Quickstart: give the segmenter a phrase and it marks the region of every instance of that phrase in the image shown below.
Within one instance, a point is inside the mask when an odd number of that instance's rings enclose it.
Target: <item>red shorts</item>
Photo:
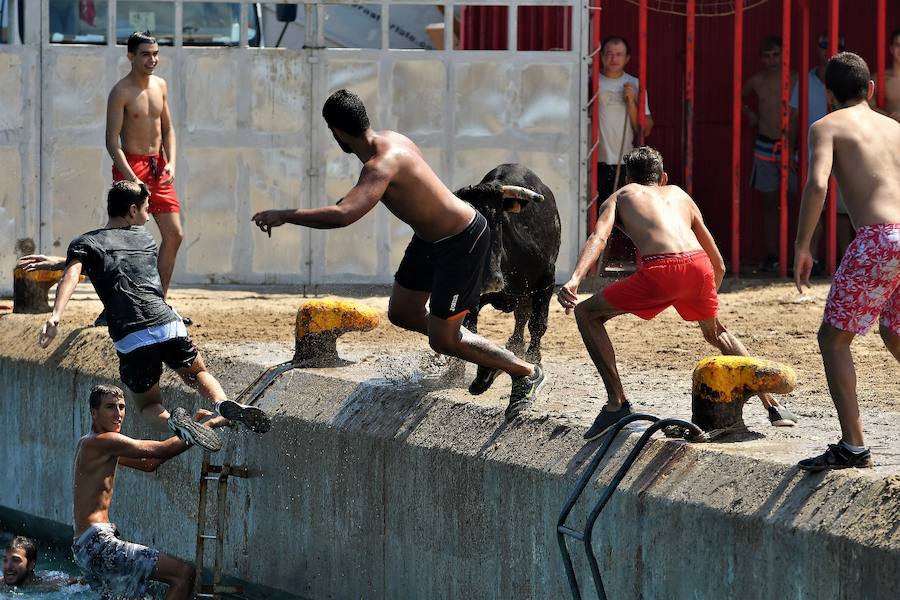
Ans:
[[[860,227],[848,248],[833,279],[824,311],[824,322],[836,328],[864,336],[880,315],[880,324],[900,336],[900,224],[879,224]]]
[[[602,293],[607,302],[613,306],[646,320],[650,320],[671,305],[685,321],[698,321],[716,318],[718,301],[713,267],[704,250],[681,253],[660,254],[644,257],[636,273],[605,288]]]
[[[165,178],[163,170],[167,163],[162,155],[138,155],[125,153],[126,160],[138,178],[146,184],[151,194],[149,200],[149,210],[150,214],[167,213],[176,213],[181,212],[174,184],[161,185],[161,181]],[[113,181],[119,181],[127,178],[113,165],[112,170]]]

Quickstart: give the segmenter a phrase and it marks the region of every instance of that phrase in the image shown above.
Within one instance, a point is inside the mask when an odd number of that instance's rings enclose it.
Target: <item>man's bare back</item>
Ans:
[[[881,223],[900,223],[900,123],[871,109],[865,101],[855,105],[834,111],[815,123],[810,131],[812,151],[834,152],[833,172],[838,182],[854,228]]]
[[[616,225],[630,238],[642,255],[670,253],[680,253],[703,249],[692,228],[699,211],[690,196],[680,188],[674,185],[652,186],[631,183],[620,189],[616,197]]]
[[[430,242],[458,233],[466,227],[474,215],[474,209],[451,192],[437,176],[425,161],[420,149],[406,136],[392,131],[373,132],[372,143],[375,153],[364,165],[362,178],[369,169],[390,178],[381,200],[395,216],[411,226],[419,237]]]
[[[167,94],[166,80],[154,75],[148,77],[146,88],[130,74],[118,81],[110,92],[109,99],[110,111],[121,112],[121,127],[119,135],[122,149],[129,154],[154,155],[159,153],[162,145],[162,116]]]

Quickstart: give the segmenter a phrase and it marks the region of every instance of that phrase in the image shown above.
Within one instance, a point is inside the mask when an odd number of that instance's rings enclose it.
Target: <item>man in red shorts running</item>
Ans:
[[[844,52],[830,58],[825,70],[825,86],[835,105],[835,110],[814,123],[809,130],[810,161],[808,178],[803,193],[795,249],[795,274],[797,287],[808,286],[813,262],[810,251],[811,237],[821,214],[830,175],[834,174],[842,193],[856,236],[847,249],[832,282],[818,336],[827,383],[838,414],[842,436],[838,443],[829,445],[824,454],[799,461],[799,468],[810,471],[855,467],[872,467],[870,452],[865,446],[856,388],[856,374],[850,347],[856,335],[865,335],[877,320],[883,342],[894,358],[900,361],[900,123],[871,109],[867,101],[873,97],[874,85],[867,64],[856,54]]]
[[[717,348],[722,354],[747,356],[748,352],[738,338],[727,331],[717,319],[717,292],[725,273],[724,261],[694,201],[680,187],[668,185],[660,152],[645,146],[634,150],[625,157],[627,184],[602,204],[596,228],[581,251],[572,277],[559,291],[558,300],[568,313],[573,309],[582,338],[604,382],[608,396],[608,402],[584,436],[588,440],[596,439],[621,418],[634,413],[626,398],[616,366],[614,349],[605,328],[605,321],[627,312],[648,320],[672,305],[685,321],[698,321],[705,340]],[[601,256],[614,225],[632,240],[638,251],[638,272],[607,287],[603,291],[580,303],[577,298],[577,288],[586,274]],[[778,426],[793,426],[798,418],[767,394],[759,394],[772,424]]]
[[[134,32],[127,41],[127,56],[132,65],[130,73],[117,82],[110,92],[107,106],[106,147],[113,161],[113,181],[128,180],[145,183],[151,194],[149,211],[157,223],[161,236],[157,266],[161,280],[163,295],[167,295],[175,264],[177,252],[183,238],[179,204],[175,189],[176,140],[168,104],[167,82],[153,73],[158,64],[159,47],[156,39],[147,32]]]

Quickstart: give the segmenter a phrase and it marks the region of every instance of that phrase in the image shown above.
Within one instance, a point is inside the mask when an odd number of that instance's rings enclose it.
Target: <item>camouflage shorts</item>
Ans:
[[[159,550],[122,540],[114,524],[108,523],[93,524],[73,542],[72,549],[75,562],[84,573],[86,581],[103,599],[112,598],[143,598],[152,573],[159,558]]]

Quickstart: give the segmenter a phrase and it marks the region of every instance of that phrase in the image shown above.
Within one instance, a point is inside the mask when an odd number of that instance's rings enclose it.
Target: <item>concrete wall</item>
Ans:
[[[586,122],[581,107],[584,66],[578,54],[581,11],[573,10],[573,48],[571,52],[461,51],[417,51],[376,49],[319,49],[201,48],[163,45],[157,74],[166,79],[177,142],[176,188],[184,217],[185,239],[177,258],[175,283],[390,283],[412,231],[381,207],[346,229],[326,231],[288,227],[276,231],[270,239],[249,224],[250,215],[265,208],[311,208],[335,203],[357,182],[361,166],[357,158],[341,152],[320,116],[322,103],[331,92],[345,86],[364,98],[374,128],[401,130],[418,143],[437,174],[453,189],[476,182],[500,162],[521,162],[535,170],[555,193],[563,224],[563,242],[558,261],[561,279],[573,267],[585,221],[585,164],[580,163]],[[29,239],[42,253],[63,254],[73,237],[106,223],[105,194],[111,180],[111,161],[105,149],[106,100],[110,89],[130,69],[124,46],[49,44],[46,0],[27,2],[25,46],[0,45],[0,248],[0,293],[10,293],[14,260],[23,253],[15,242]],[[573,5],[573,0],[551,0],[554,5]],[[115,0],[109,0],[109,19],[113,18]]]
[[[456,402],[445,392],[427,392],[413,384],[379,379],[361,363],[340,369],[291,371],[273,386],[260,405],[276,414],[274,429],[264,437],[232,432],[218,458],[251,467],[253,478],[234,481],[228,496],[227,572],[310,598],[565,598],[569,594],[555,538],[555,519],[594,445],[582,446],[581,431],[544,417],[502,426],[501,408]],[[679,443],[655,441],[631,471],[598,523],[595,545],[610,598],[799,598],[892,598],[900,583],[900,481],[856,474],[800,477],[794,468]],[[4,317],[0,331],[0,395],[0,452],[4,457],[0,505],[67,524],[71,517],[71,462],[74,443],[88,428],[87,391],[94,382],[115,379],[115,360],[108,340],[98,330],[64,331],[53,353],[35,351],[28,318]],[[121,470],[111,516],[125,535],[188,558],[193,555],[199,452],[191,450],[151,475]],[[265,366],[250,360],[235,361],[209,349],[207,360],[231,394],[250,382]],[[609,474],[603,472],[588,489],[571,522],[579,525]],[[165,392],[171,405],[197,403],[167,376]],[[572,546],[586,598],[593,597],[582,549]],[[141,433],[134,413],[126,424],[126,433]],[[620,440],[616,462],[634,440]]]

